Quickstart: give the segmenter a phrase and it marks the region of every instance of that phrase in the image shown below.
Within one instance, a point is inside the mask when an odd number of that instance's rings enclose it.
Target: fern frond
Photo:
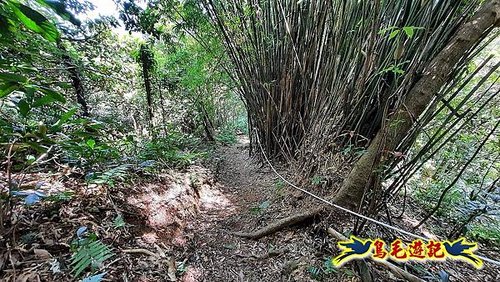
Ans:
[[[83,245],[79,247],[77,251],[73,254],[71,263],[75,276],[79,276],[86,268],[91,267],[98,267],[106,260],[110,258],[114,255],[111,249],[106,245],[100,241],[95,241]]]

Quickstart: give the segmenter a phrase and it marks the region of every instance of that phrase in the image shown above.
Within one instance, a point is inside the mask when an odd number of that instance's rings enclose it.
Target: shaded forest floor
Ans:
[[[237,144],[217,149],[212,161],[204,165],[193,165],[183,170],[171,170],[130,183],[117,185],[112,188],[99,185],[88,185],[61,170],[56,173],[39,173],[26,175],[26,183],[43,181],[48,194],[53,190],[74,192],[78,196],[63,202],[46,202],[30,207],[16,205],[16,226],[10,232],[14,241],[5,237],[0,239],[8,241],[7,248],[0,251],[0,281],[73,281],[70,275],[71,241],[75,239],[75,232],[80,226],[85,226],[113,249],[114,255],[101,266],[107,273],[105,277],[108,281],[361,281],[353,263],[349,263],[341,269],[334,269],[329,262],[331,257],[338,254],[335,240],[328,236],[326,229],[331,225],[340,231],[347,231],[354,220],[344,214],[334,212],[320,220],[313,220],[298,226],[289,228],[258,240],[244,239],[231,234],[236,231],[252,231],[273,221],[318,205],[314,201],[285,187],[270,170],[248,156],[248,140],[242,136]],[[439,271],[445,269],[451,276],[450,281],[500,281],[499,271],[487,265],[480,273],[464,263],[426,263],[425,267],[407,264],[406,269],[430,281],[439,281]],[[386,270],[370,264],[375,281],[400,281]],[[379,230],[373,229],[370,233],[383,236]],[[117,224],[117,217],[123,217],[123,224]]]

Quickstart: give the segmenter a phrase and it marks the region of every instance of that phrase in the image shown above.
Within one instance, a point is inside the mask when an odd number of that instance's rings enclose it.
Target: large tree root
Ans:
[[[289,226],[297,224],[314,217],[323,211],[322,207],[316,209],[310,210],[305,212],[284,218],[268,225],[256,231],[247,233],[243,232],[234,232],[233,234],[240,237],[252,239],[258,239],[265,236],[269,235],[285,228]]]

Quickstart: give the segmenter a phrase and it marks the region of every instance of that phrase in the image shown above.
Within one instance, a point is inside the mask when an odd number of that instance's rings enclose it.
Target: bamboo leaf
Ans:
[[[399,34],[401,30],[399,29],[395,29],[397,30],[394,30],[390,33],[389,38],[389,39],[393,39],[394,38]]]
[[[1,80],[8,82],[12,82],[25,83],[29,80],[27,78],[21,75],[13,73],[4,72],[0,72],[0,80]]]
[[[21,99],[18,103],[17,105],[19,109],[20,114],[24,117],[26,117],[30,111],[31,109],[30,105],[29,104],[25,99]]]
[[[19,88],[19,84],[15,82],[8,82],[0,86],[0,98],[6,97],[8,95]]]
[[[403,29],[406,34],[409,38],[413,38],[414,32],[414,28],[410,26],[406,26],[404,27],[403,28]]]

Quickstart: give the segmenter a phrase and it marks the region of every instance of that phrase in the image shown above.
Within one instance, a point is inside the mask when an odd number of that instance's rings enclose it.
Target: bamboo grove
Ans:
[[[356,162],[340,190],[334,193],[336,201],[345,205],[362,207],[374,212],[387,205],[387,199],[402,188],[418,167],[443,146],[473,116],[498,101],[498,91],[484,91],[494,85],[488,78],[496,74],[499,64],[489,58],[473,73],[467,73],[465,68],[475,55],[492,41],[497,32],[500,1],[411,1],[399,0],[377,1],[304,1],[288,0],[266,1],[228,1],[207,0],[203,2],[213,22],[219,29],[234,68],[249,115],[249,125],[253,143],[257,140],[261,141],[267,154],[295,164],[304,179],[323,171],[327,173],[335,157],[346,145],[362,149],[362,157]],[[436,123],[436,114],[447,110],[448,116],[419,152],[409,152],[418,135],[427,124]],[[467,94],[458,101],[457,95],[471,79],[480,75],[484,76]],[[496,126],[485,138],[496,132]]]

